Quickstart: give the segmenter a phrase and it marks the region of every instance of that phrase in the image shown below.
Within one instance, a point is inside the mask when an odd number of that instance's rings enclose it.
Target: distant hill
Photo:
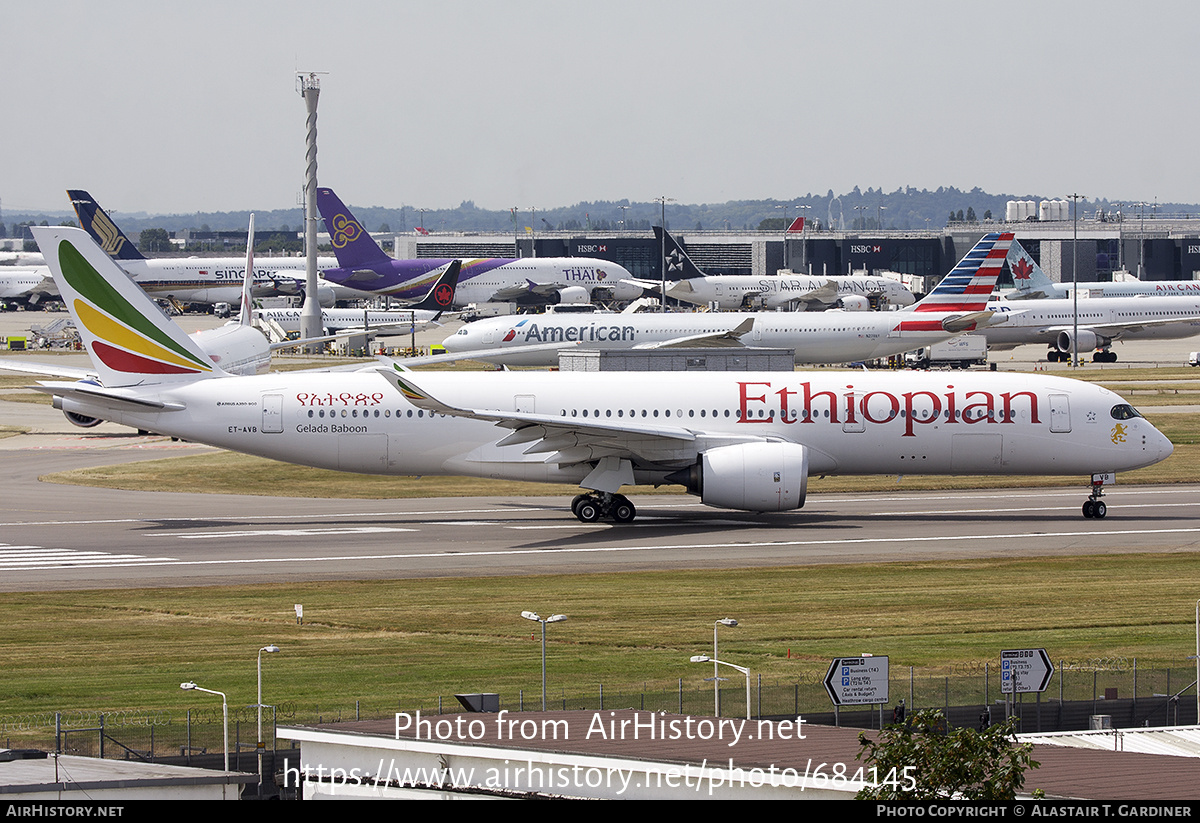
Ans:
[[[1008,200],[1062,199],[1065,194],[989,194],[976,187],[969,191],[940,187],[934,191],[904,188],[891,192],[856,189],[836,196],[832,190],[823,195],[808,194],[789,200],[751,200],[709,204],[667,204],[667,227],[679,231],[774,228],[802,214],[829,227],[831,219],[848,230],[901,229],[939,229],[945,227],[951,215],[1003,218]],[[537,212],[536,218],[528,211],[517,212],[515,229],[522,232],[536,220],[536,230],[607,231],[625,228],[646,230],[659,222],[661,211],[658,202],[640,203],[625,200],[584,202]],[[246,227],[250,210],[240,211],[162,215],[114,212],[114,220],[129,233],[149,228],[163,228],[169,231],[192,230],[235,231]],[[456,209],[426,210],[423,216],[424,227],[431,232],[514,231],[514,219],[508,210],[492,211],[478,208],[472,201],[464,201]],[[353,212],[368,231],[410,232],[423,220],[420,213],[411,208],[351,205]],[[259,230],[288,229],[299,232],[304,222],[301,208],[268,210],[254,209]],[[56,224],[75,219],[73,211],[65,210],[36,214],[5,212],[3,220],[7,235],[11,236],[15,225],[27,222]],[[1200,214],[1200,205],[1165,203],[1157,205],[1159,214]],[[1106,199],[1081,201],[1081,218],[1093,214],[1098,206],[1108,212],[1117,205]]]

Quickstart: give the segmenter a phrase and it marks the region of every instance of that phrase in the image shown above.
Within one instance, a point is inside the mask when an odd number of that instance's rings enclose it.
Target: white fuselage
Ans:
[[[1094,299],[1101,298],[1145,296],[1156,297],[1183,296],[1195,298],[1200,296],[1200,281],[1136,281],[1083,283],[1078,284],[1078,290],[1081,298]],[[1059,299],[1071,297],[1076,287],[1069,283],[1049,283],[1040,289],[1046,292],[1045,299]],[[1020,290],[1010,290],[1007,294],[1014,303],[1021,301]]]
[[[548,415],[558,427],[635,427],[653,442],[655,432],[682,435],[656,446],[635,447],[634,475],[638,483],[660,483],[667,474],[691,464],[704,449],[754,439],[778,440],[807,446],[809,474],[1082,474],[1127,470],[1152,464],[1170,454],[1172,446],[1149,422],[1132,412],[1118,395],[1094,385],[1046,375],[824,372],[814,373],[557,373],[553,372],[419,373],[420,387],[445,404],[479,413]],[[377,371],[220,378],[156,387],[155,399],[179,410],[114,411],[113,407],[67,398],[64,410],[273,459],[344,471],[401,475],[460,475],[578,483],[591,468],[584,460],[559,464],[526,444],[497,445],[513,431],[488,421],[429,412],[413,405]]]
[[[239,304],[247,261],[243,258],[160,258],[145,260],[122,260],[117,262],[141,288],[152,297],[169,299],[182,302]],[[255,296],[275,293],[275,283],[270,277],[277,272],[286,272],[290,277],[303,279],[307,262],[301,257],[281,257],[255,261]],[[333,258],[318,258],[318,268],[337,265]]]
[[[938,322],[948,315],[931,312],[826,312],[698,312],[577,315],[538,315],[489,318],[470,323],[442,342],[449,353],[490,349],[493,353],[477,359],[511,365],[556,365],[559,353],[545,344],[561,343],[563,348],[617,350],[651,346],[683,338],[730,332],[750,318],[754,327],[739,339],[746,347],[794,349],[796,363],[833,364],[886,357],[945,340],[957,335],[942,329]],[[525,350],[529,346],[541,346],[537,351]]]
[[[902,283],[881,277],[843,276],[825,277],[796,274],[780,274],[775,276],[711,275],[667,283],[667,295],[678,300],[704,306],[715,304],[722,310],[737,309],[748,303],[774,308],[806,300],[823,289],[832,281],[836,287],[836,294],[817,303],[827,305],[847,297],[869,297],[877,295],[893,306],[907,306],[915,303],[915,297]]]
[[[1200,294],[1190,297],[1145,297],[1079,298],[1077,325],[1081,332],[1090,331],[1105,339],[1181,339],[1200,334]],[[1006,322],[983,330],[990,348],[1005,349],[1032,343],[1052,343],[1065,331],[1072,330],[1076,324],[1075,300],[1049,298],[990,302],[988,308],[1008,318]]]
[[[57,294],[57,288],[54,284],[48,266],[27,268],[18,268],[0,267],[0,299],[10,299],[27,297],[35,293]]]
[[[438,312],[417,309],[407,310],[323,309],[321,314],[324,333],[333,333],[348,329],[384,329],[393,334],[405,334],[422,330],[432,323]],[[301,332],[301,308],[255,310],[255,315],[272,321],[287,333]]]
[[[611,261],[589,258],[522,258],[492,268],[488,259],[463,259],[454,304],[459,307],[492,301],[510,301],[538,295],[546,297],[565,289],[582,288],[590,298],[623,301],[637,299],[644,289],[629,281],[633,278],[625,268]]]

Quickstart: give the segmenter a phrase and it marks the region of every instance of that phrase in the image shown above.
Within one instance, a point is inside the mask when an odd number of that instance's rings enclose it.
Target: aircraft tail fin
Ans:
[[[434,283],[424,298],[407,308],[441,312],[453,310],[455,295],[461,267],[461,260],[455,259],[448,264],[445,270]]]
[[[114,259],[121,260],[142,260],[146,259],[133,243],[111,219],[88,192],[80,190],[68,190],[67,192],[81,225],[104,252]]]
[[[368,267],[375,264],[387,262],[391,259],[370,236],[332,189],[317,187],[317,206],[324,220],[339,266],[343,268]]]
[[[687,280],[705,276],[704,272],[697,267],[683,249],[678,244],[671,234],[661,227],[654,226],[655,238],[662,246],[666,259],[667,280]]]
[[[956,265],[951,271],[926,297],[910,308],[918,312],[978,312],[986,310],[988,301],[993,292],[1014,237],[1013,233],[989,233],[982,238]]]
[[[1033,259],[1020,243],[1014,240],[1011,245],[1008,252],[1008,260],[1016,289],[1020,293],[1037,293],[1041,296],[1053,295],[1055,291],[1053,282]]]
[[[246,268],[244,274],[239,315],[239,325],[248,327],[253,325],[253,316],[252,295],[254,276],[254,264],[253,251],[255,232],[254,224],[256,223],[252,212],[249,217],[248,236],[246,254]]]
[[[139,286],[80,229],[65,227],[33,227],[32,230],[104,386],[109,388],[140,385],[189,382],[199,378],[226,376],[183,330],[167,317]]]

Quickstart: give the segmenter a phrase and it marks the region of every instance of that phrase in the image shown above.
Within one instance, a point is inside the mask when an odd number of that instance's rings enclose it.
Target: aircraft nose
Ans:
[[[1156,439],[1156,443],[1158,458],[1159,461],[1163,460],[1170,456],[1174,451],[1174,447],[1168,437],[1160,432],[1156,427],[1153,429]]]

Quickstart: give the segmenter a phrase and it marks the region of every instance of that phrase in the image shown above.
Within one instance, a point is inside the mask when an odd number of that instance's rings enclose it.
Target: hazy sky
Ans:
[[[754,2],[663,1],[356,2],[8,0],[1,5],[5,36],[0,58],[7,89],[0,199],[4,211],[68,208],[64,189],[86,188],[109,210],[159,213],[284,208],[296,205],[304,172],[304,105],[296,90],[296,71],[320,71],[319,178],[352,205],[452,207],[467,199],[487,209],[567,206],[589,200],[648,200],[664,195],[689,204],[877,188],[980,187],[991,193],[1104,196],[1117,200],[1200,201],[1197,39],[1200,5],[1193,2]]]

